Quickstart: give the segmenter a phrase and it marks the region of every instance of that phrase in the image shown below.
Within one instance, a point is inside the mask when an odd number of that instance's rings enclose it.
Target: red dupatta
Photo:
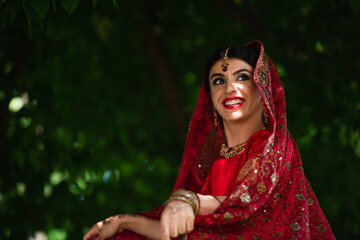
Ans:
[[[239,173],[232,191],[214,213],[203,216],[196,216],[195,223],[195,230],[187,235],[187,239],[335,239],[330,227],[304,174],[300,157],[296,144],[287,128],[285,98],[284,91],[279,74],[273,62],[266,57],[263,46],[259,41],[254,41],[247,46],[261,50],[253,75],[253,80],[262,96],[270,123],[268,129],[270,133],[261,154],[246,160]],[[214,127],[212,102],[203,85],[192,119],[189,130],[183,159],[174,189],[184,188],[198,193],[203,185],[206,174],[213,162],[219,154],[219,147],[222,141],[221,134]],[[162,207],[153,210],[142,214],[154,218],[160,218]]]

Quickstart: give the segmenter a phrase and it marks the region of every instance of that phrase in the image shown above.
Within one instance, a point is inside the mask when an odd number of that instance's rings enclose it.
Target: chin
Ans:
[[[234,113],[232,114],[226,118],[222,118],[226,121],[233,121],[231,122],[235,121],[238,121],[242,119],[243,118],[242,114]]]

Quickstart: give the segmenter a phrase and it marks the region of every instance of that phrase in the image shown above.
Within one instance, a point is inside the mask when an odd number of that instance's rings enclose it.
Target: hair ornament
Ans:
[[[228,50],[229,52],[230,47],[228,47],[225,52],[224,56],[221,60],[222,62],[221,66],[223,71],[226,72],[227,70],[228,64],[229,66],[228,60],[229,62],[228,54]]]

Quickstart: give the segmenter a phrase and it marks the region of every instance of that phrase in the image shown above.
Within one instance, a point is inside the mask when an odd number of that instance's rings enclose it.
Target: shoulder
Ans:
[[[249,139],[246,147],[246,151],[248,156],[247,158],[260,154],[261,154],[266,142],[270,136],[271,134],[270,130],[264,129],[253,134]]]

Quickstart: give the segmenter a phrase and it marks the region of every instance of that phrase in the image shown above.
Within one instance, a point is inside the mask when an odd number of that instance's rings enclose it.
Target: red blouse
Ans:
[[[244,164],[247,159],[250,159],[260,154],[261,155],[263,149],[266,142],[270,135],[270,131],[266,130],[261,130],[255,133],[249,138],[246,146],[244,150],[237,155],[233,157],[229,158],[219,158],[214,161],[208,173],[203,185],[202,189],[200,190],[200,194],[208,195],[221,196],[229,196],[234,189],[236,180],[240,171]]]

